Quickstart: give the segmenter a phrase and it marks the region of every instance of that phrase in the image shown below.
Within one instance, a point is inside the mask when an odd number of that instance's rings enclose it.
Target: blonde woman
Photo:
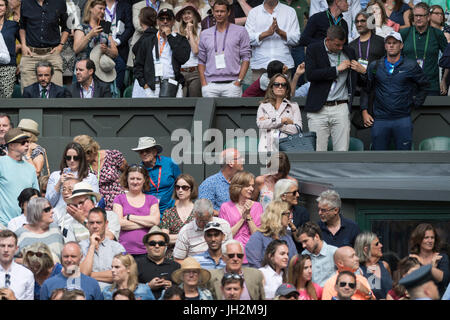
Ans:
[[[287,228],[289,224],[290,206],[287,202],[277,200],[269,203],[264,213],[261,217],[261,226],[258,231],[252,234],[245,247],[245,251],[249,267],[260,268],[266,249],[270,242],[276,239],[281,240],[285,240],[289,249],[289,260],[298,253],[294,242],[292,238],[291,233]]]
[[[186,63],[182,65],[180,70],[185,79],[183,90],[183,96],[188,97],[201,97],[201,84],[198,69],[198,60],[197,55],[199,51],[199,47],[200,25],[201,17],[196,7],[192,4],[188,2],[182,6],[182,8],[176,13],[176,19],[179,24],[179,33],[188,39],[191,49],[190,58]]]
[[[120,184],[120,178],[121,174],[128,166],[123,154],[119,150],[101,149],[99,144],[91,137],[87,135],[77,135],[73,140],[81,145],[86,154],[86,159],[89,166],[89,172],[96,176],[99,184],[99,190],[105,202],[105,210],[112,210],[114,198],[119,194],[123,193],[123,189]]]
[[[148,284],[138,283],[138,272],[137,265],[133,257],[129,254],[123,253],[114,256],[111,266],[112,268],[112,272],[113,284],[104,288],[103,293],[102,291],[105,300],[113,300],[113,296],[116,291],[119,290],[127,289],[134,293],[136,300],[156,300]]]

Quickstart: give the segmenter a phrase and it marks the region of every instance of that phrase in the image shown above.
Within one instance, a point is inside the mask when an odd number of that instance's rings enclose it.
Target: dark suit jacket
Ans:
[[[93,98],[101,98],[112,97],[112,94],[110,88],[110,84],[101,81],[95,78],[94,79],[94,94]],[[80,85],[77,81],[70,86],[71,97],[74,98],[81,98],[80,93]]]
[[[306,112],[319,112],[322,108],[327,99],[329,93],[333,82],[337,79],[336,67],[331,67],[324,42],[320,41],[307,46],[305,63],[306,71],[306,77],[311,83],[306,100],[305,109]],[[349,69],[347,80],[347,86],[349,90],[348,105],[350,112],[357,82],[357,72]],[[343,53],[351,60],[356,60],[355,51],[346,45],[343,46]]]
[[[116,15],[117,16],[116,21],[120,21],[124,24],[125,28],[122,34],[118,35],[118,39],[120,40],[121,44],[117,47],[120,56],[124,59],[125,63],[127,62],[129,51],[129,45],[128,43],[134,32],[134,28],[132,20],[132,9],[130,3],[126,0],[119,0],[117,4]]]
[[[242,267],[243,274],[246,287],[252,300],[265,300],[265,295],[263,283],[264,276],[260,270],[254,268],[246,267]],[[208,290],[212,293],[216,300],[223,300],[223,296],[221,288],[221,281],[223,277],[224,273],[224,268],[220,269],[210,269],[211,277],[206,286]]]
[[[66,98],[71,96],[69,91],[65,88],[57,85],[53,83],[51,83],[49,93],[49,98]],[[25,86],[22,96],[24,98],[39,98],[41,97],[39,89],[39,84],[40,83],[36,82],[31,85],[26,87]]]

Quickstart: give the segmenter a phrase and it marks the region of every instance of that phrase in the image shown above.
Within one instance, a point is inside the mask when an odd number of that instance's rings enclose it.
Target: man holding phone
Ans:
[[[138,267],[138,277],[139,283],[147,283],[151,289],[156,299],[160,298],[164,290],[172,286],[171,276],[174,271],[180,268],[180,264],[170,259],[166,259],[165,256],[169,242],[169,235],[165,233],[157,226],[153,226],[147,234],[143,238],[143,242],[147,250],[147,255],[138,257],[135,259]]]

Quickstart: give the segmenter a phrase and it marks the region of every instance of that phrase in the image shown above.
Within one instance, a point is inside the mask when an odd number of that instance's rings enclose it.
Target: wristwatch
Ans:
[[[129,213],[126,217],[127,220],[130,221],[130,215]]]
[[[83,221],[83,225],[87,227],[88,219],[87,218]]]

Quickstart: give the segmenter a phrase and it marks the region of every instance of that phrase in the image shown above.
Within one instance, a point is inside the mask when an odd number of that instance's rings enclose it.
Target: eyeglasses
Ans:
[[[43,256],[45,254],[41,252],[38,252],[28,251],[26,255],[30,257],[35,256],[39,258]]]
[[[335,209],[334,207],[332,208],[327,209],[323,208],[318,208],[318,212],[329,212]]]
[[[161,247],[166,246],[166,242],[164,241],[149,241],[148,244],[149,246],[153,247],[157,245]]]
[[[285,88],[287,87],[287,83],[285,82],[274,82],[272,86],[275,87],[280,87]]]
[[[81,160],[81,156],[77,155],[78,156],[71,156],[67,155],[63,158],[67,161],[79,161]]]
[[[224,278],[228,280],[229,279],[233,279],[240,280],[244,278],[240,275],[235,273],[225,273],[223,277]]]
[[[414,14],[414,17],[417,18],[422,18],[428,16],[428,14],[418,15],[420,14]]]
[[[356,287],[356,283],[343,282],[339,282],[339,287],[343,288],[344,287],[348,285],[351,289],[354,289]]]
[[[29,143],[29,140],[23,140],[22,141],[18,141],[14,142],[17,143],[21,145],[25,145],[25,144]]]
[[[52,210],[52,206],[47,206],[49,207],[45,207],[43,210],[43,212],[46,212],[47,213],[51,211]]]
[[[10,279],[11,277],[9,273],[5,273],[5,288],[9,288],[10,284],[11,286],[11,281]]]
[[[441,15],[444,16],[444,13],[442,12],[433,12],[432,10],[431,14]]]
[[[240,259],[241,259],[245,256],[244,255],[243,253],[230,253],[226,255],[229,257],[228,258],[232,259],[236,257]]]
[[[191,187],[186,185],[181,186],[179,185],[175,185],[175,190],[179,190],[182,189],[183,191],[187,191],[191,189]]]
[[[361,20],[357,20],[356,19],[355,24],[361,23],[365,23],[368,21],[365,19],[359,19]]]
[[[83,205],[84,205],[84,203],[90,198],[85,198],[85,199],[78,202],[79,203],[74,203],[75,206],[79,207]]]
[[[214,227],[216,228],[221,226],[220,223],[216,222],[210,222],[205,225],[205,229],[207,228]]]
[[[299,190],[295,190],[291,192],[286,192],[283,194],[293,194],[291,195],[299,194]]]

